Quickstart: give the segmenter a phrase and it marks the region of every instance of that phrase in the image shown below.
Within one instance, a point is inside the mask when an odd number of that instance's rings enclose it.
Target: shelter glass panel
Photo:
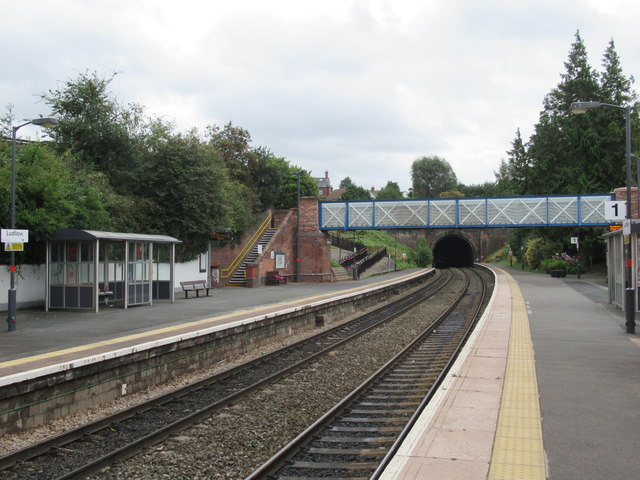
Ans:
[[[129,257],[128,274],[129,292],[128,304],[133,305],[147,303],[149,302],[149,293],[151,289],[151,283],[149,277],[149,268],[151,259],[149,257],[149,244],[145,242],[129,242]]]

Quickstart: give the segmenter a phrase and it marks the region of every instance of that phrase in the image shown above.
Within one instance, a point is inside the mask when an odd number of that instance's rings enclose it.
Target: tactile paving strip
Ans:
[[[518,286],[511,276],[508,275],[512,293],[512,321],[509,342],[509,352],[496,434],[488,479],[493,480],[546,480],[546,472],[536,371],[530,329],[524,299]]]

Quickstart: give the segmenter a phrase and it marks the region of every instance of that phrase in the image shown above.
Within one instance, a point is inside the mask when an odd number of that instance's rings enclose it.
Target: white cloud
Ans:
[[[3,17],[11,19],[0,32],[5,67],[0,77],[0,98],[4,105],[11,103],[19,119],[48,113],[36,97],[87,70],[106,75],[121,72],[110,86],[121,102],[145,105],[149,113],[175,122],[181,130],[231,122],[250,131],[255,143],[320,176],[328,169],[334,185],[347,175],[360,185],[382,187],[390,179],[409,189],[411,161],[422,155],[441,155],[451,163],[460,181],[471,184],[492,180],[519,127],[525,139],[531,134],[546,94],[558,83],[576,30],[580,30],[595,69],[610,39],[614,38],[626,75],[638,75],[640,56],[633,20],[639,18],[640,8],[634,0],[504,1],[339,0],[317,2],[238,0],[234,2],[186,0],[180,3],[154,0],[59,0],[55,2],[37,0],[4,5]]]

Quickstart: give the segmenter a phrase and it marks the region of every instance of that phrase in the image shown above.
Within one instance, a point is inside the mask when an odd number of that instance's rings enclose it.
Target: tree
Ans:
[[[121,198],[113,193],[104,175],[85,166],[72,156],[59,156],[50,151],[50,145],[42,143],[31,143],[20,146],[17,153],[16,198],[16,225],[30,231],[30,247],[20,254],[20,263],[40,263],[44,261],[44,239],[60,228],[77,228],[103,230],[111,228],[113,223],[110,211],[113,206],[121,202]],[[9,225],[10,212],[11,166],[11,142],[1,142],[0,147],[0,224]]]
[[[565,63],[566,73],[562,74],[560,84],[545,97],[543,110],[528,145],[527,154],[530,167],[526,171],[526,192],[519,193],[538,194],[571,194],[607,192],[625,182],[625,164],[619,160],[624,158],[624,121],[621,115],[613,109],[601,108],[580,116],[571,115],[570,108],[572,101],[588,99],[610,103],[633,98],[629,91],[630,83],[622,77],[613,44],[610,44],[605,55],[605,75],[600,77],[588,63],[586,49],[578,32]],[[609,96],[615,91],[617,99]]]
[[[369,190],[363,187],[351,183],[346,186],[346,189],[339,198],[344,201],[365,200],[371,200],[371,196]],[[344,189],[345,187],[340,186]]]
[[[275,156],[265,149],[258,149],[258,167],[254,175],[253,182],[258,198],[261,211],[271,208],[282,209],[291,208],[297,206],[298,184],[298,175],[300,172],[300,196],[316,196],[318,188],[317,182],[305,171],[293,166],[283,158]]]
[[[423,268],[429,266],[433,263],[433,254],[432,250],[428,245],[424,238],[420,238],[417,243],[415,253],[415,262],[418,266]]]
[[[345,188],[345,189],[351,186],[353,186],[355,185],[351,178],[348,176],[341,180],[339,187],[340,189]]]
[[[516,136],[512,143],[512,148],[507,152],[508,156],[507,161],[502,160],[499,169],[495,174],[499,191],[506,195],[513,194],[522,194],[526,193],[525,189],[527,174],[530,167],[530,160],[524,143],[521,136],[519,127],[516,132]]]
[[[412,192],[413,198],[435,198],[442,192],[454,190],[457,186],[457,178],[450,164],[444,159],[438,156],[425,156],[415,160],[412,165],[411,169],[412,181]]]
[[[219,153],[230,174],[231,179],[239,181],[247,186],[251,186],[255,173],[259,167],[259,156],[251,146],[252,141],[250,134],[246,129],[234,126],[232,122],[228,122],[222,129],[215,125],[207,128],[207,133],[209,137],[209,142]]]
[[[505,194],[500,188],[496,182],[490,182],[488,181],[482,184],[471,185],[467,185],[459,184],[457,190],[464,197],[493,197],[500,196]]]
[[[248,223],[254,218],[251,213],[251,202],[247,200],[248,192],[239,190],[230,180],[217,150],[199,140],[194,132],[186,134],[175,134],[166,130],[163,135],[158,134],[152,141],[147,162],[151,167],[148,176],[148,197],[153,203],[153,233],[161,233],[173,236],[182,240],[178,254],[179,260],[189,260],[206,250],[209,235],[217,227],[229,228],[233,231],[238,231],[240,226],[234,223],[239,219],[232,209],[239,204],[235,194],[244,195],[242,204],[249,207],[242,213],[248,217],[244,221]]]
[[[381,188],[378,192],[376,199],[379,200],[400,200],[404,198],[403,194],[397,182],[388,181],[385,187]]]
[[[108,78],[100,78],[96,72],[80,74],[77,79],[67,81],[62,89],[52,90],[40,96],[51,108],[52,113],[60,122],[50,133],[54,141],[54,148],[60,155],[72,151],[85,165],[92,165],[107,174],[114,189],[120,194],[128,194],[139,185],[140,169],[145,170],[136,157],[142,150],[137,143],[138,135],[143,127],[142,109],[134,105],[124,107],[111,97],[109,86],[115,75]]]

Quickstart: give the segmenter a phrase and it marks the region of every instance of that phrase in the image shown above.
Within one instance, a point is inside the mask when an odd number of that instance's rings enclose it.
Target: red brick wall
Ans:
[[[314,197],[303,197],[300,202],[300,269],[301,281],[310,282],[320,282],[331,281],[332,275],[330,264],[330,243],[327,235],[319,230],[318,215],[318,199]]]
[[[278,269],[280,274],[287,276],[288,281],[292,281],[292,277],[295,272],[295,209],[290,210],[284,210],[274,211],[274,225],[278,230],[263,252],[262,256],[258,258],[258,274],[263,284],[266,272],[276,270],[275,263],[275,253],[285,253],[285,267]]]
[[[332,273],[330,265],[330,244],[327,236],[319,230],[318,219],[318,200],[314,197],[306,197],[301,199],[300,244],[300,282],[323,282],[332,280]],[[284,253],[285,259],[284,268],[279,268],[279,273],[286,276],[289,282],[294,281],[296,273],[296,254],[297,208],[286,210],[276,210],[272,212],[273,217],[272,226],[278,230],[254,265],[257,269],[257,278],[251,282],[253,286],[264,283],[266,272],[275,270],[276,253]],[[243,236],[240,243],[233,242],[212,251],[212,265],[217,265],[222,269],[228,267],[265,218],[264,216],[252,231]]]
[[[631,199],[632,203],[631,206],[631,218],[638,218],[638,191],[637,187],[631,187]],[[620,188],[616,188],[614,191],[616,201],[626,201],[627,195],[626,187],[622,187]]]

